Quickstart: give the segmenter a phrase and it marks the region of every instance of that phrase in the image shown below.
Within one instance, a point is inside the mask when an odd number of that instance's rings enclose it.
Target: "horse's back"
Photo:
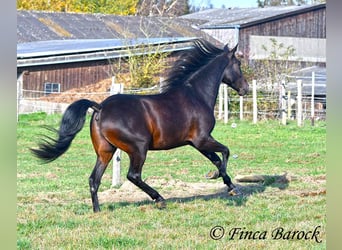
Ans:
[[[130,95],[120,94],[109,97],[101,103],[102,109],[98,116],[98,125],[103,136],[109,140],[114,145],[124,144],[145,143],[148,149],[167,149],[186,144],[185,143],[188,127],[188,117],[184,109],[181,109],[177,103],[177,98],[161,94],[159,95]]]
[[[100,119],[103,126],[115,127],[120,126],[127,128],[126,129],[130,128],[134,130],[138,128],[135,127],[143,127],[144,113],[144,109],[141,103],[140,96],[136,95],[129,95],[120,94],[111,96],[106,99],[101,103],[102,107],[100,114]],[[141,121],[140,122],[139,126],[138,126],[137,121]]]

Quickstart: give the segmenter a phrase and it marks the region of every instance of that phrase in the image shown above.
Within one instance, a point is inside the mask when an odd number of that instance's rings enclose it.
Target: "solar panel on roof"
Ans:
[[[69,40],[63,40],[43,41],[17,44],[17,67],[33,66],[55,64],[78,62],[112,59],[122,57],[127,57],[133,55],[140,55],[148,53],[158,53],[173,52],[181,50],[185,50],[190,48],[189,42],[194,41],[195,37],[190,38],[180,37],[176,38],[146,38],[126,40],[122,39],[91,39]],[[152,45],[152,48],[141,50],[140,46],[145,47],[145,45]],[[128,50],[127,48],[131,46]]]
[[[151,45],[160,44],[170,43],[175,42],[184,42],[189,41],[195,38],[139,38],[137,39],[88,39],[66,40],[58,40],[42,41],[26,43],[22,43],[17,45],[17,58],[24,58],[39,57],[55,55],[60,55],[76,53],[81,53],[93,51],[100,51],[116,49],[120,49],[129,46],[137,46],[147,44]]]

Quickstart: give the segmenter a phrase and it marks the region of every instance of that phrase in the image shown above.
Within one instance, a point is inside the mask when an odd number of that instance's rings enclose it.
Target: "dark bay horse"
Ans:
[[[153,95],[128,95],[124,94],[112,95],[99,104],[91,100],[83,99],[76,101],[69,106],[63,115],[59,130],[55,130],[58,139],[46,138],[40,143],[38,149],[31,149],[34,154],[46,163],[54,160],[66,152],[75,136],[84,126],[86,114],[89,107],[94,110],[91,120],[90,127],[92,143],[97,155],[97,160],[89,179],[90,190],[94,212],[100,211],[97,193],[104,172],[115,151],[119,148],[128,154],[130,162],[127,178],[151,197],[156,203],[158,207],[162,208],[166,206],[164,198],[155,190],[142,180],[141,175],[144,162],[148,150],[165,150],[190,144],[211,161],[218,169],[220,176],[228,187],[228,191],[232,191],[235,187],[226,171],[229,154],[229,149],[214,139],[211,134],[215,124],[214,109],[220,83],[224,82],[237,91],[241,96],[248,93],[248,84],[243,75],[240,68],[240,62],[235,56],[237,45],[230,51],[227,45],[222,50],[203,40],[197,40],[192,47],[175,62],[165,83],[162,93]],[[216,153],[222,153],[222,161]]]

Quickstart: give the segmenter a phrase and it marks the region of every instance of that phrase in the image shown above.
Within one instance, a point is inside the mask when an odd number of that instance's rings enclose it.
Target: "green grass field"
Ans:
[[[196,150],[188,146],[167,151],[149,152],[143,171],[143,177],[167,198],[167,209],[159,210],[140,190],[126,189],[124,184],[119,190],[111,187],[111,167],[105,173],[98,193],[102,211],[96,215],[92,211],[88,182],[88,178],[96,161],[89,134],[89,122],[77,136],[67,153],[54,162],[43,165],[29,153],[28,148],[36,146],[39,134],[46,133],[40,125],[58,125],[62,116],[40,113],[32,115],[20,115],[18,124],[17,135],[17,249],[24,249],[326,249],[326,122],[317,122],[313,128],[309,122],[299,129],[294,122],[282,127],[278,121],[270,121],[253,124],[249,121],[236,121],[237,127],[231,128],[232,120],[227,124],[218,122],[213,134],[216,139],[230,148],[231,156],[228,165],[228,173],[233,178],[238,175],[264,175],[268,177],[264,183],[236,183],[244,195],[238,196],[228,196],[220,179],[208,180],[204,177],[207,172],[216,168]],[[126,181],[128,162],[127,156],[122,154],[122,180]],[[279,181],[276,177],[285,173],[288,179]],[[198,194],[188,187],[202,186]],[[143,197],[135,202],[133,195]],[[121,191],[123,195],[120,199],[116,200]],[[208,190],[202,193],[207,184]],[[214,226],[222,226],[215,230]]]

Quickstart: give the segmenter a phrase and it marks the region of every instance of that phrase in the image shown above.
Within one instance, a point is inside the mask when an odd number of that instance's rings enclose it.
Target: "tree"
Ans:
[[[188,1],[189,0],[140,0],[138,4],[138,8],[137,15],[146,16],[166,16],[171,17],[183,15],[189,13],[190,7]]]
[[[270,38],[271,45],[269,48],[262,44],[262,49],[269,54],[267,58],[260,61],[255,72],[259,72],[258,73],[257,79],[263,78],[269,83],[279,83],[283,80],[285,80],[286,75],[290,74],[293,71],[299,68],[299,65],[296,65],[290,62],[291,58],[295,57],[296,53],[295,49],[292,45],[286,46],[283,43],[279,42],[274,38]]]
[[[257,0],[258,6],[258,7],[273,6],[286,5],[284,6],[299,5],[319,3],[324,3],[327,1],[325,0]]]
[[[127,61],[129,66],[129,71],[130,77],[131,87],[150,87],[157,84],[156,79],[159,75],[166,67],[166,58],[169,54],[161,52],[161,45],[156,46],[148,45],[146,47],[140,48],[136,48],[135,52],[137,51],[141,51],[142,55],[136,55],[132,54],[128,57]]]
[[[170,53],[163,51],[164,45],[160,44],[148,43],[143,44],[131,42],[139,38],[128,35],[124,35],[123,41],[127,50],[128,56],[119,60],[119,62],[115,61],[112,65],[112,74],[115,75],[118,81],[126,84],[126,87],[141,88],[151,87],[160,83],[160,75],[168,68],[167,59]],[[139,29],[144,35],[139,37],[140,38],[144,37],[148,40],[153,37],[162,37],[164,31],[165,33],[166,26],[160,26],[158,30],[157,36],[151,26],[153,24],[147,20],[151,18],[144,17],[140,17],[140,22]],[[128,34],[131,32],[125,32],[124,30],[123,34]]]
[[[293,72],[301,68],[300,62],[297,61],[295,48],[291,45],[286,46],[284,43],[278,41],[274,38],[270,38],[270,43],[269,48],[262,44],[262,49],[266,52],[267,56],[265,59],[260,60],[256,60],[254,67],[254,78],[259,80],[258,85],[264,89],[259,92],[260,96],[265,96],[258,100],[258,108],[266,110],[280,110],[281,102],[271,102],[267,100],[275,99],[280,97],[279,87],[282,82],[288,82],[288,76]],[[277,117],[280,113],[276,111],[275,114]]]
[[[61,12],[72,12],[95,13],[113,14],[124,15],[132,15],[136,14],[137,9],[137,5],[139,0],[119,0],[121,1],[113,0],[66,0],[62,1],[58,0],[17,0],[17,9],[30,10],[52,11]]]
[[[91,4],[87,4],[88,0],[81,0],[81,6],[91,6],[92,8],[90,11],[86,9],[87,10],[83,12],[100,13],[109,14],[128,15],[132,15],[136,13],[137,0],[126,0],[122,1],[110,0],[90,0]],[[77,0],[76,3],[80,3]]]
[[[300,62],[297,61],[295,48],[291,45],[286,45],[283,43],[278,41],[274,38],[270,38],[267,46],[261,44],[261,48],[266,52],[266,56],[264,59],[256,60],[249,62],[247,60],[241,59],[241,69],[248,82],[252,82],[253,78],[257,80],[258,90],[258,97],[257,104],[259,110],[264,110],[273,111],[273,116],[271,112],[259,113],[265,117],[263,118],[275,117],[279,116],[280,107],[279,102],[273,100],[279,100],[279,87],[282,82],[288,80],[288,75],[293,72],[301,68]],[[237,101],[230,101],[230,108],[231,112],[238,112],[240,103]],[[251,110],[253,103],[247,100],[244,104],[244,110]],[[229,94],[230,98],[237,100],[237,93],[234,91],[230,91]]]
[[[17,9],[30,10],[52,11],[63,12],[72,12],[95,13],[113,14],[122,15],[131,15],[154,16],[166,16],[171,17],[183,15],[189,13],[190,8],[188,0],[112,0],[66,0],[62,1],[58,0],[17,0]]]
[[[68,7],[72,5],[72,3],[70,3],[74,0],[67,0],[63,1],[57,0],[17,0],[17,9],[32,10],[38,10],[43,11],[41,10],[63,12],[67,11]]]

